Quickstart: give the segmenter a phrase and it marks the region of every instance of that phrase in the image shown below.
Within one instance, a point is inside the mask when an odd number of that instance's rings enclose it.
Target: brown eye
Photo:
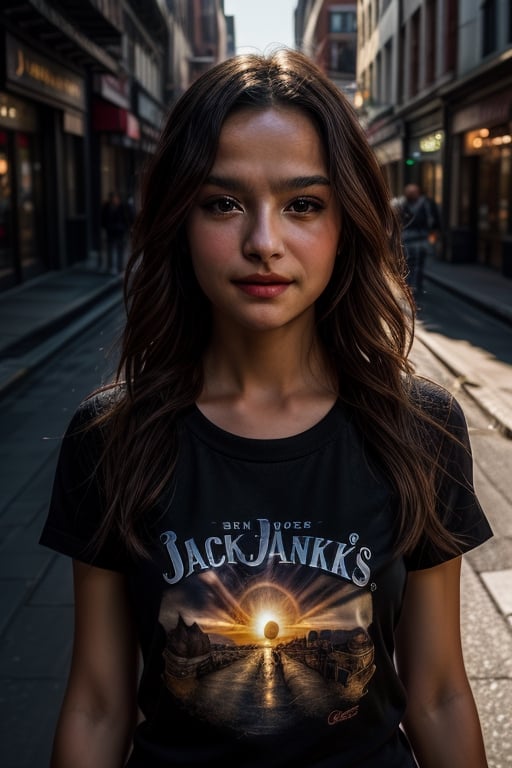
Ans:
[[[240,206],[235,202],[237,201],[225,196],[206,201],[203,207],[211,212],[219,214],[228,214],[232,212],[240,210]]]
[[[235,204],[231,199],[227,198],[222,198],[217,201],[216,206],[219,211],[223,213],[230,212],[235,209]]]
[[[313,212],[319,210],[322,206],[316,201],[312,200],[308,198],[299,198],[294,200],[289,207],[292,212],[300,214]]]

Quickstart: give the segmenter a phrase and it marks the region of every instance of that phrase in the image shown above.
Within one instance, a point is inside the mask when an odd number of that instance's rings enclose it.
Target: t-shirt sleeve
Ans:
[[[466,420],[461,407],[457,400],[440,389],[429,389],[429,396],[434,415],[439,417],[443,414],[442,419],[447,429],[457,440],[443,439],[440,455],[440,464],[446,470],[441,475],[438,489],[437,512],[445,528],[456,535],[459,540],[458,546],[460,554],[470,551],[493,536],[493,532],[475,492],[473,480],[473,460]],[[436,566],[456,555],[439,549],[425,536],[405,559],[408,570],[417,570]]]
[[[93,399],[82,402],[74,415],[62,440],[53,485],[48,512],[39,543],[58,552],[95,566],[118,571],[124,570],[126,558],[125,550],[118,536],[112,531],[99,546],[96,536],[105,512],[105,504],[98,468],[103,448],[100,427],[89,424],[97,411],[97,405]]]

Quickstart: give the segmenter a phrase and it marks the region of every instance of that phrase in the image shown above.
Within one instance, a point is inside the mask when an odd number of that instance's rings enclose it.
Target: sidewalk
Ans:
[[[427,334],[422,327],[420,311],[415,335],[443,364],[501,432],[512,439],[512,359],[501,360],[491,354],[491,346],[481,348],[460,343],[461,339],[455,340],[434,332],[430,327]],[[494,318],[512,325],[512,280],[503,276],[499,273],[478,265],[451,263],[428,259],[425,269],[427,288],[429,280],[482,309]]]
[[[7,291],[0,295],[0,397],[47,360],[73,338],[95,322],[121,301],[121,276],[102,273],[83,264],[79,264],[66,270],[49,272],[23,285]]]
[[[465,264],[458,264],[432,259],[428,259],[426,266],[426,275],[428,279],[441,285],[453,293],[469,300],[476,305],[498,318],[512,324],[512,279],[504,277],[501,273],[479,265]]]

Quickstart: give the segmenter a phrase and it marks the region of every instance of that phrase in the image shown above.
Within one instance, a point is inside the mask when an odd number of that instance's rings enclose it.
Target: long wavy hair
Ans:
[[[126,270],[124,294],[127,318],[120,348],[119,367],[109,408],[100,415],[106,445],[100,466],[106,501],[106,511],[98,541],[115,527],[131,551],[143,555],[146,523],[154,506],[171,479],[179,448],[179,419],[197,400],[203,388],[203,357],[210,340],[211,309],[196,280],[188,252],[185,222],[213,163],[225,118],[239,108],[298,107],[315,125],[325,150],[332,189],[341,213],[341,237],[332,279],[316,305],[317,333],[327,355],[340,400],[350,408],[372,454],[386,474],[399,500],[400,518],[397,522],[397,551],[408,552],[425,531],[440,548],[456,550],[456,543],[447,535],[436,514],[440,442],[428,438],[436,426],[411,394],[414,384],[413,368],[408,358],[414,334],[414,302],[404,280],[405,271],[399,225],[385,180],[350,103],[309,58],[287,48],[268,55],[238,55],[213,67],[194,82],[170,111],[155,154],[144,173],[141,189],[141,207],[133,229],[133,250]]]

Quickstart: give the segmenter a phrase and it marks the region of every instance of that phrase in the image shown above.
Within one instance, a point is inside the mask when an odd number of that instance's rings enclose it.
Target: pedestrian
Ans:
[[[173,107],[145,177],[125,281],[127,316],[116,381],[92,394],[80,405],[64,436],[42,543],[74,559],[75,637],[70,675],[54,740],[53,766],[127,766],[134,768],[219,765],[248,766],[483,768],[487,765],[479,720],[462,658],[459,621],[459,580],[462,554],[493,535],[473,489],[471,448],[462,407],[445,389],[415,374],[408,356],[413,330],[413,300],[403,277],[399,224],[376,160],[348,101],[305,55],[285,49],[265,56],[239,54],[202,74]]]
[[[107,256],[107,270],[112,274],[120,274],[123,270],[128,237],[134,217],[133,212],[133,208],[128,204],[123,202],[119,193],[115,191],[110,193],[108,200],[103,204],[101,214],[101,224],[104,229],[106,234]]]
[[[415,184],[407,184],[404,189],[403,197],[399,199],[399,207],[402,220],[402,239],[407,265],[407,280],[416,299],[423,293],[423,286],[425,262],[428,255],[433,252],[433,247],[438,239],[441,227],[438,207],[434,200],[423,193],[419,185]]]

